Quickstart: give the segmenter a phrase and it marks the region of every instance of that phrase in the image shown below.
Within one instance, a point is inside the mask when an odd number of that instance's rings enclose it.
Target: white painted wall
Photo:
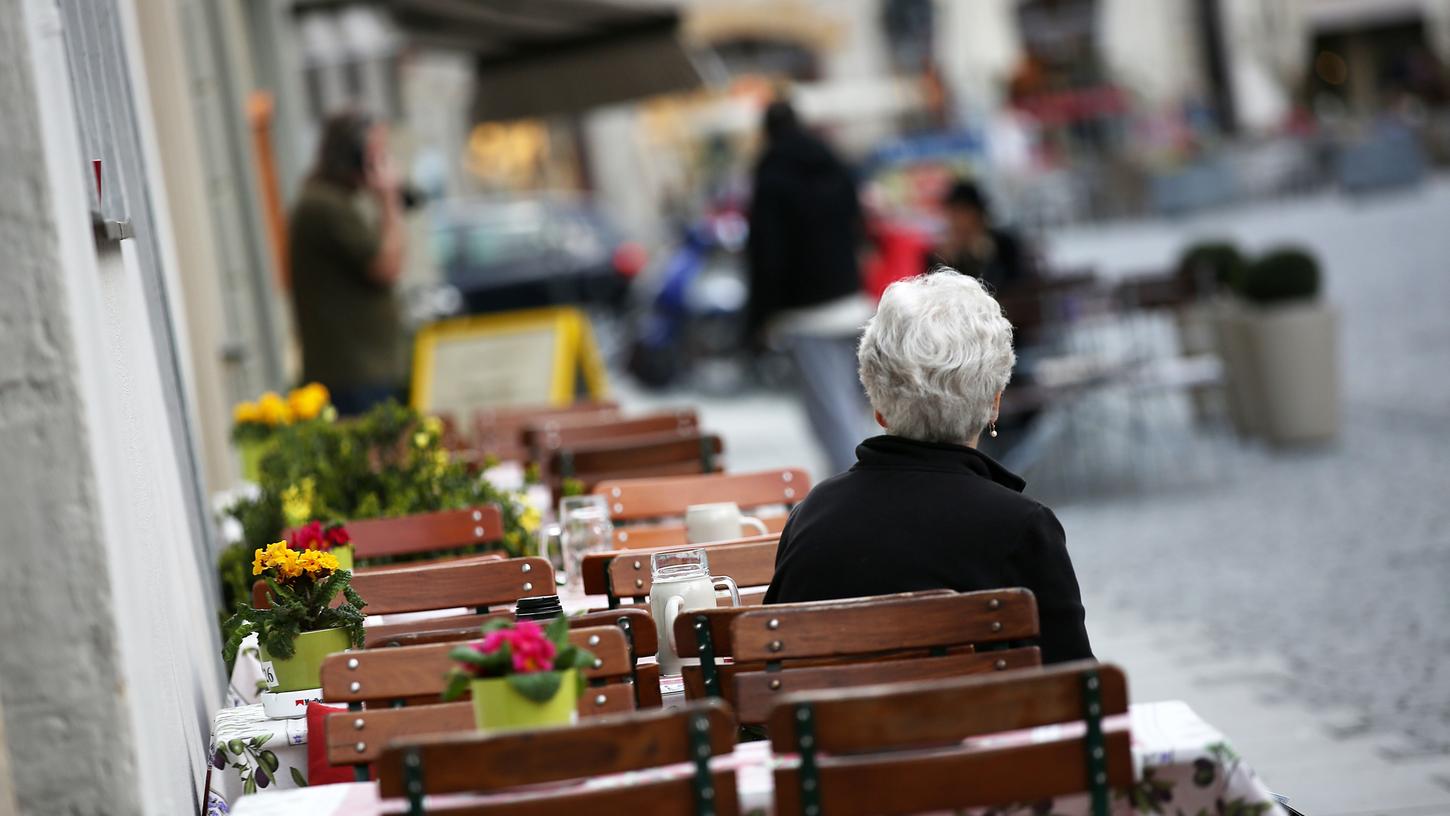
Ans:
[[[190,540],[184,508],[189,492],[176,463],[165,407],[179,395],[163,393],[151,333],[161,323],[148,314],[139,270],[128,243],[99,253],[91,237],[87,193],[92,187],[78,141],[62,26],[54,4],[45,0],[7,0],[19,14],[0,14],[0,102],[8,120],[0,132],[0,239],[6,296],[0,300],[0,469],[0,525],[5,531],[0,581],[0,694],[17,801],[23,813],[185,814],[196,811],[205,765],[205,741],[222,686],[215,619],[202,583],[213,580],[200,543]],[[150,163],[155,220],[168,224],[163,187]],[[140,133],[149,157],[157,156],[149,123],[143,119]],[[134,21],[125,39],[135,54]],[[133,58],[130,80],[135,88],[140,74]]]

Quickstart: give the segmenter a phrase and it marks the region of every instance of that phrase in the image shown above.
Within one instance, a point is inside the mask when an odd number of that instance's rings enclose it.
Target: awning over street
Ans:
[[[691,89],[700,85],[700,77],[679,39],[679,15],[672,5],[647,2],[611,2],[607,0],[371,0],[371,5],[386,9],[414,47],[465,51],[477,56],[478,82],[473,108],[474,120],[500,120],[568,113],[658,94]],[[299,9],[337,6],[345,3],[314,0],[297,4]]]

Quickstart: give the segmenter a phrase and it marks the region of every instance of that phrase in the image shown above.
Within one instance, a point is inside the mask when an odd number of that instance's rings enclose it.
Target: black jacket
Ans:
[[[748,255],[751,289],[747,316],[750,330],[760,330],[770,318],[780,311],[817,305],[860,291],[861,283],[856,251],[862,232],[862,220],[855,181],[848,169],[822,141],[803,131],[796,131],[770,144],[757,166],[749,218]]]
[[[1043,662],[1051,663],[1092,657],[1077,580],[1066,548],[1064,530],[1050,509],[1020,494],[1026,482],[976,450],[954,445],[921,442],[885,435],[868,439],[857,448],[858,463],[849,470],[818,484],[792,513],[781,536],[774,579],[765,597],[765,603],[803,602],[945,588],[961,592],[1022,586],[1034,592],[1039,608]]]

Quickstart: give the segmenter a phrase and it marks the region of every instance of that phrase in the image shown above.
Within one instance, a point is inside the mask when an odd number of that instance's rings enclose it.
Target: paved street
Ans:
[[[1450,183],[1437,183],[1410,193],[1357,202],[1333,196],[1258,206],[1196,219],[1060,232],[1049,249],[1058,263],[1091,264],[1107,275],[1162,269],[1190,239],[1232,235],[1253,250],[1288,241],[1312,247],[1324,262],[1328,298],[1340,309],[1345,424],[1341,440],[1329,449],[1283,452],[1237,443],[1225,435],[1203,438],[1154,459],[1161,433],[1139,438],[1080,425],[1077,438],[1096,454],[1108,447],[1148,463],[1146,475],[1122,489],[1054,496],[1089,604],[1089,624],[1099,656],[1124,663],[1139,699],[1182,698],[1225,731],[1271,786],[1290,796],[1306,814],[1450,813],[1450,317]],[[724,434],[733,469],[804,463],[821,472],[798,407],[778,394],[704,400],[704,422]]]

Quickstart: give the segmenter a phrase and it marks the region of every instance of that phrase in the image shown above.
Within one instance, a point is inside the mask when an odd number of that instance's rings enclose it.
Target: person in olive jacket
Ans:
[[[885,434],[865,440],[857,449],[857,462],[850,469],[817,485],[793,512],[781,535],[774,578],[765,603],[806,602],[945,588],[961,592],[1023,586],[1035,593],[1040,617],[1040,646],[1044,663],[1092,658],[1079,588],[1062,527],[1050,509],[1022,494],[1025,481],[975,449],[982,432],[994,434],[1001,396],[1015,364],[1011,326],[978,279],[947,270],[901,281],[888,288],[859,345],[860,378]]]

